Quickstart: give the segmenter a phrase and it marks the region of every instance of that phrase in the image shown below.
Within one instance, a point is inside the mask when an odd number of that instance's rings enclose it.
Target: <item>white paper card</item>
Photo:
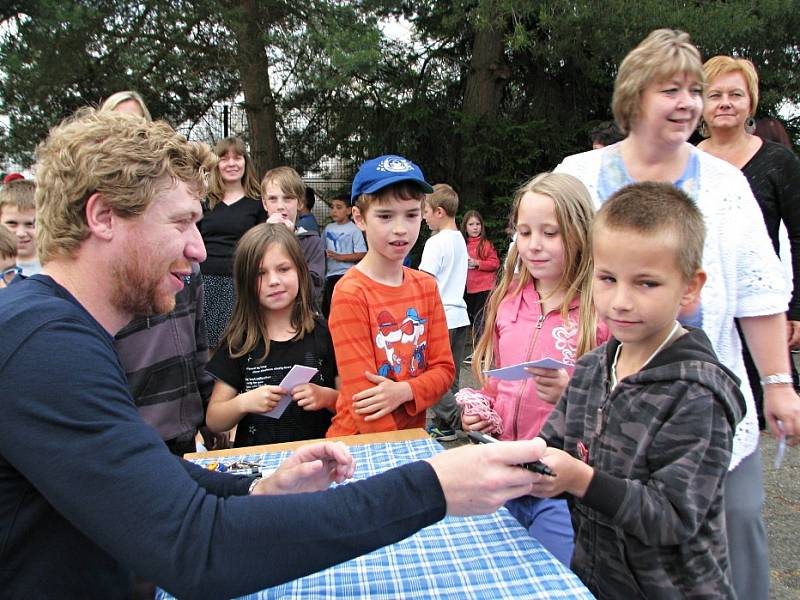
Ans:
[[[552,369],[558,369],[567,367],[567,364],[551,358],[538,359],[540,360],[526,362],[510,366],[492,370],[484,371],[484,374],[490,377],[506,380],[518,380],[532,377],[533,375],[525,370],[528,367],[534,367]]]
[[[318,369],[301,365],[294,365],[280,383],[280,387],[290,392],[295,387],[309,382],[316,375]],[[282,396],[275,408],[268,412],[263,414],[266,416],[277,419],[281,417],[288,405],[293,400],[289,392]]]

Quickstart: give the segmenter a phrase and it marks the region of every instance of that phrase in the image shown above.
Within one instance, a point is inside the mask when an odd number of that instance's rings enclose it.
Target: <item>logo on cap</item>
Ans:
[[[375,169],[379,171],[384,171],[392,173],[403,173],[411,171],[414,171],[414,167],[412,163],[404,158],[396,157],[387,157]]]

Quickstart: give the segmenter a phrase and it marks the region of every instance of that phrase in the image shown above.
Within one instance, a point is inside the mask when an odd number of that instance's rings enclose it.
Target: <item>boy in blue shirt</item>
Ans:
[[[324,238],[326,246],[327,266],[327,273],[322,308],[323,314],[327,320],[330,312],[330,305],[334,287],[344,274],[366,255],[367,249],[362,232],[358,228],[350,219],[351,211],[349,200],[346,196],[337,196],[331,202],[331,216],[334,221],[326,226],[324,232]]]

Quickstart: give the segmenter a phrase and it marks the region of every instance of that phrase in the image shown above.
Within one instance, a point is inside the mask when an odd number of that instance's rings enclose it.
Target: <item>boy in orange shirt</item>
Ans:
[[[427,274],[403,267],[403,261],[419,236],[423,196],[433,191],[418,166],[402,157],[387,155],[364,162],[354,178],[351,195],[354,222],[365,234],[369,248],[363,259],[347,272],[337,284],[333,295],[329,325],[334,344],[341,385],[334,418],[327,437],[423,427],[427,408],[435,405],[452,384],[455,369],[450,348],[446,318],[435,279]]]

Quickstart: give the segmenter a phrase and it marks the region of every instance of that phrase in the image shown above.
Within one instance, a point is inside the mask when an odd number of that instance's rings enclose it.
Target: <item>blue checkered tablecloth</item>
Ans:
[[[355,598],[375,600],[414,599],[455,599],[459,600],[514,599],[594,598],[574,574],[555,559],[504,508],[491,515],[474,517],[448,517],[404,540],[312,575],[244,597],[249,600],[306,599],[310,600]],[[402,464],[428,457],[440,451],[442,447],[432,440],[424,440],[351,446],[357,465],[354,479],[362,479]],[[289,452],[228,457],[223,461],[248,460],[275,467],[288,456]],[[159,589],[156,600],[169,600],[171,596]],[[200,459],[197,464],[207,464],[213,460]]]

